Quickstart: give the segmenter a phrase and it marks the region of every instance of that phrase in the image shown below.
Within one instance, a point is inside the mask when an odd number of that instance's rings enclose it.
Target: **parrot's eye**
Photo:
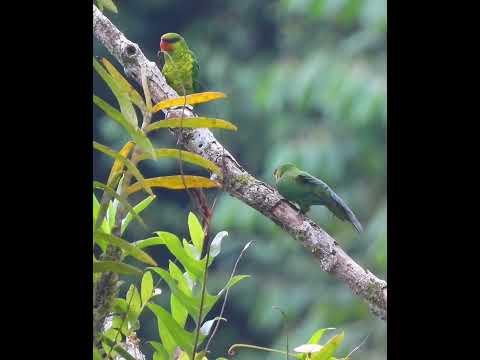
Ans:
[[[179,38],[163,38],[162,41],[166,43],[171,44],[178,42],[181,39]]]

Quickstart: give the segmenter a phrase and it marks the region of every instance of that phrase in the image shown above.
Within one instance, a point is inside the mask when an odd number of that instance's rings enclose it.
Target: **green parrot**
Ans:
[[[161,51],[168,54],[164,54],[165,61],[162,72],[166,79],[168,84],[181,96],[191,94],[199,91],[200,86],[198,81],[199,71],[199,66],[194,53],[189,48],[186,42],[182,36],[176,33],[167,33],[161,36],[160,47]]]
[[[342,220],[352,223],[355,228],[359,233],[363,231],[362,226],[348,206],[327,184],[306,172],[299,169],[291,163],[287,163],[279,166],[275,171],[273,175],[276,181],[276,187],[280,194],[290,201],[297,203],[300,207],[300,211],[304,213],[308,212],[311,205],[321,205],[325,206],[337,217]]]

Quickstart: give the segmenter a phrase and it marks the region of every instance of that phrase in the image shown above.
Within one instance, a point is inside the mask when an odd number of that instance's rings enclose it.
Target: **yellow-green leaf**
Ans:
[[[146,109],[144,101],[142,97],[137,91],[123,76],[106,58],[102,58],[101,61],[109,73],[117,82],[120,88],[128,95],[130,99],[139,109],[143,111]]]
[[[104,233],[100,231],[96,231],[94,234],[94,238],[107,241],[113,245],[123,249],[126,253],[145,263],[155,266],[157,265],[155,261],[145,252],[134,246],[127,241],[123,239],[113,235]]]
[[[181,328],[168,312],[158,305],[150,303],[146,306],[156,315],[160,332],[161,338],[163,334],[168,334],[171,338],[175,339],[177,345],[182,349],[190,353],[193,351],[194,334],[191,333]],[[173,348],[170,346],[167,350],[170,354],[173,353]]]
[[[134,193],[140,190],[142,186],[155,187],[159,187],[176,190],[184,189],[189,188],[211,188],[220,187],[220,184],[214,181],[204,177],[199,176],[185,175],[175,175],[169,176],[158,177],[146,179],[142,182],[137,182],[127,188],[127,194],[129,195]]]
[[[188,226],[190,234],[191,241],[200,252],[202,251],[203,244],[205,235],[202,227],[198,219],[195,215],[194,213],[190,212],[188,216]]]
[[[138,169],[130,160],[116,152],[106,146],[101,144],[94,141],[92,146],[97,150],[113,158],[122,162],[133,175],[137,178],[138,182],[136,183],[140,188],[144,188],[149,195],[153,195],[152,191],[148,185],[149,184],[145,184],[145,180],[142,175]]]
[[[154,130],[162,128],[218,128],[235,131],[238,130],[236,126],[230,122],[222,119],[211,118],[205,117],[191,117],[187,118],[173,118],[157,121],[147,126],[146,131],[147,133]]]
[[[343,341],[344,337],[344,332],[334,336],[327,341],[319,352],[312,354],[312,360],[329,360],[334,354]]]
[[[219,99],[226,98],[225,94],[221,92],[203,92],[201,93],[196,93],[185,96],[177,97],[179,98],[168,99],[160,102],[155,105],[152,109],[153,113],[157,112],[161,110],[177,106],[183,106],[188,104],[190,105],[207,102]]]
[[[221,170],[216,164],[211,161],[204,158],[203,157],[192,152],[177,149],[163,148],[155,149],[155,153],[157,157],[157,159],[161,157],[168,157],[180,159],[183,161],[198,165],[211,171],[219,175],[222,175]],[[143,153],[136,158],[140,161],[152,158],[151,154]]]
[[[107,184],[111,186],[111,183],[115,176],[116,176],[122,172],[124,167],[124,163],[118,159],[115,159],[114,163],[111,169],[107,183]],[[119,152],[118,154],[124,157],[124,158],[128,158],[129,155],[131,151],[134,147],[135,143],[131,141],[128,141]]]
[[[123,88],[122,84],[120,84],[118,80],[109,74],[93,56],[93,64],[94,68],[97,72],[107,84],[114,94],[120,106],[121,112],[124,116],[134,127],[138,127],[138,121],[136,113],[129,96],[127,92]]]
[[[97,96],[93,95],[93,102],[103,110],[108,117],[116,122],[124,128],[129,134],[135,143],[141,147],[144,151],[148,153],[152,153],[154,149],[153,146],[148,138],[141,129],[132,125],[119,111]]]
[[[93,263],[93,273],[106,272],[113,272],[121,274],[128,275],[142,276],[142,271],[130,265],[121,262],[113,261],[97,261]]]

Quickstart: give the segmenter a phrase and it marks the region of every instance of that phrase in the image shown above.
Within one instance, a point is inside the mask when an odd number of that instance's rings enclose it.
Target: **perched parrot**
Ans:
[[[181,96],[191,94],[199,91],[199,84],[198,80],[199,72],[199,66],[194,53],[189,48],[186,42],[182,36],[176,33],[167,33],[161,36],[160,47],[161,51],[166,53],[164,56],[165,61],[162,72],[166,79],[168,84]]]
[[[291,163],[287,163],[280,166],[275,170],[273,175],[276,181],[276,186],[280,194],[290,201],[297,203],[300,207],[300,211],[304,213],[308,212],[311,205],[321,205],[325,206],[337,217],[341,220],[351,222],[358,232],[363,232],[362,226],[348,206],[327,184],[306,172],[299,169]]]

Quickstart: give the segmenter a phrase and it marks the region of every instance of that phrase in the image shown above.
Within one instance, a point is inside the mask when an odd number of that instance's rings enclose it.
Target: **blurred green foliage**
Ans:
[[[355,260],[381,278],[386,279],[386,115],[386,0],[339,0],[223,1],[124,0],[117,2],[119,13],[105,13],[129,39],[139,44],[147,57],[155,60],[161,34],[168,32],[180,32],[195,52],[200,64],[200,77],[205,90],[225,92],[229,98],[216,103],[197,106],[197,111],[203,115],[228,119],[239,126],[237,133],[214,130],[215,134],[250,173],[273,185],[272,171],[282,162],[290,161],[328,183],[350,206],[365,227],[365,232],[359,236],[348,224],[338,220],[321,207],[313,207],[309,215],[332,235]],[[300,345],[316,328],[333,326],[346,332],[346,338],[338,354],[345,354],[371,332],[368,341],[353,358],[378,360],[386,358],[386,324],[369,313],[366,305],[341,283],[321,271],[319,265],[303,247],[258,213],[232,197],[220,193],[215,210],[212,233],[227,229],[230,235],[210,275],[211,288],[221,288],[241,249],[249,240],[256,240],[241,262],[239,272],[253,276],[232,290],[225,316],[229,323],[223,323],[211,349],[214,356],[225,356],[229,345],[242,342],[277,348],[285,348],[285,331],[280,314],[272,306],[280,306],[289,316],[287,327],[290,346]],[[185,192],[155,191],[158,199],[141,215],[149,227],[186,235],[185,220],[191,205]],[[94,138],[118,151],[128,138],[115,123],[101,119],[102,113],[94,107]],[[155,162],[145,161],[140,167],[145,177],[178,174],[178,163],[172,159]],[[107,177],[111,161],[106,157],[95,153],[94,172],[99,179]],[[100,78],[94,74],[94,92],[112,104],[117,104]],[[156,340],[158,335],[155,323],[144,320],[139,337],[146,340]],[[152,140],[156,146],[175,147],[175,141],[166,131],[156,133]],[[138,240],[150,235],[133,222],[127,233],[127,238]],[[277,359],[263,353],[239,352],[237,359]],[[113,58],[94,40],[94,55]],[[165,264],[168,255],[152,251],[151,255]],[[191,174],[206,174],[186,165],[185,172]]]

